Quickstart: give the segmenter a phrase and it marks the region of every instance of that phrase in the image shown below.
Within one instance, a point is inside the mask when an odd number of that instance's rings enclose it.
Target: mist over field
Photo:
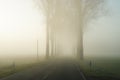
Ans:
[[[45,34],[46,36],[45,29],[45,17],[42,12],[36,9],[35,10],[35,6],[32,0],[7,0],[5,1],[1,0],[0,3],[1,4],[0,13],[0,22],[0,57],[1,61],[10,61],[15,59],[15,58],[19,59],[20,58],[36,58],[36,48],[37,40],[39,40],[39,55],[45,55]],[[119,5],[120,1],[116,0],[115,1],[111,0],[109,0],[106,6],[111,10],[109,14],[109,15],[98,18],[100,19],[93,20],[90,22],[89,23],[85,30],[84,35],[84,53],[85,57],[93,56],[102,57],[119,57],[120,55],[120,42],[119,44],[120,38],[120,33],[119,29],[120,27],[119,19],[120,15]],[[61,54],[68,54],[66,55],[72,54],[73,51],[76,43],[76,38],[74,37],[77,37],[74,29],[70,29],[67,27],[61,27],[59,31],[63,33],[57,34],[58,35],[57,40],[58,38],[58,46],[61,51]]]
[[[119,72],[120,60],[120,21],[120,0],[0,0],[0,80],[44,80],[101,80],[106,80],[104,79],[113,80],[118,80],[120,71]]]

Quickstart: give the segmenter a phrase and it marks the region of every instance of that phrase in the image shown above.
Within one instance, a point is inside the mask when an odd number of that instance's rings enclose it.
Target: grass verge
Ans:
[[[98,58],[94,58],[90,59],[86,59],[83,61],[79,61],[80,65],[80,67],[83,73],[84,73],[88,80],[120,80],[120,75],[119,77],[120,71],[120,59],[112,59],[100,58],[96,59]]]

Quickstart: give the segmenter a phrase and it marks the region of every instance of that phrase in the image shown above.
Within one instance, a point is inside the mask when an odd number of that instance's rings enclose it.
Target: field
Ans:
[[[0,64],[0,78],[2,78],[10,75],[16,73],[20,71],[22,71],[28,68],[30,68],[36,65],[38,65],[38,61],[37,61],[34,59],[28,59],[30,60],[26,59],[22,59],[18,60],[14,61],[16,62],[8,61],[1,61]],[[41,59],[39,62],[40,63],[42,63],[44,60]]]
[[[95,78],[102,78],[99,80],[109,80],[107,79],[112,80],[119,80],[120,78],[119,73],[120,75],[120,59],[118,58],[86,58],[85,60],[80,62],[80,65],[82,70],[87,77],[92,78],[90,77]]]

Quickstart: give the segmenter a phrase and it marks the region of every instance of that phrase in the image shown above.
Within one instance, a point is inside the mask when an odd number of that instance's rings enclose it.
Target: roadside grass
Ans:
[[[15,65],[12,64],[8,66],[8,65],[1,68],[0,69],[0,79],[7,76],[14,74],[18,72],[23,71],[27,69],[31,68],[40,64],[44,63],[44,60],[38,62],[36,61],[34,61],[30,63],[31,62],[27,63],[22,63],[24,64],[19,63],[15,63]]]
[[[109,80],[107,79],[112,80],[120,80],[120,75],[119,77],[120,71],[120,59],[110,58],[88,58],[83,61],[80,61],[80,65],[81,69],[86,76],[90,78],[93,77],[91,78],[95,77],[93,78],[100,78],[97,80],[101,79],[99,80]]]

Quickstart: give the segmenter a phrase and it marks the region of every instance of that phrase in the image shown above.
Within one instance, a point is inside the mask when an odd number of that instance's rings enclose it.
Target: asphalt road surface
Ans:
[[[40,64],[36,66],[23,71],[18,73],[16,73],[12,75],[5,78],[1,79],[0,80],[86,80],[84,75],[83,74],[80,70],[80,68],[77,62],[78,61],[67,59],[61,59],[63,60],[53,59],[55,60],[50,60],[44,63],[45,64]]]

